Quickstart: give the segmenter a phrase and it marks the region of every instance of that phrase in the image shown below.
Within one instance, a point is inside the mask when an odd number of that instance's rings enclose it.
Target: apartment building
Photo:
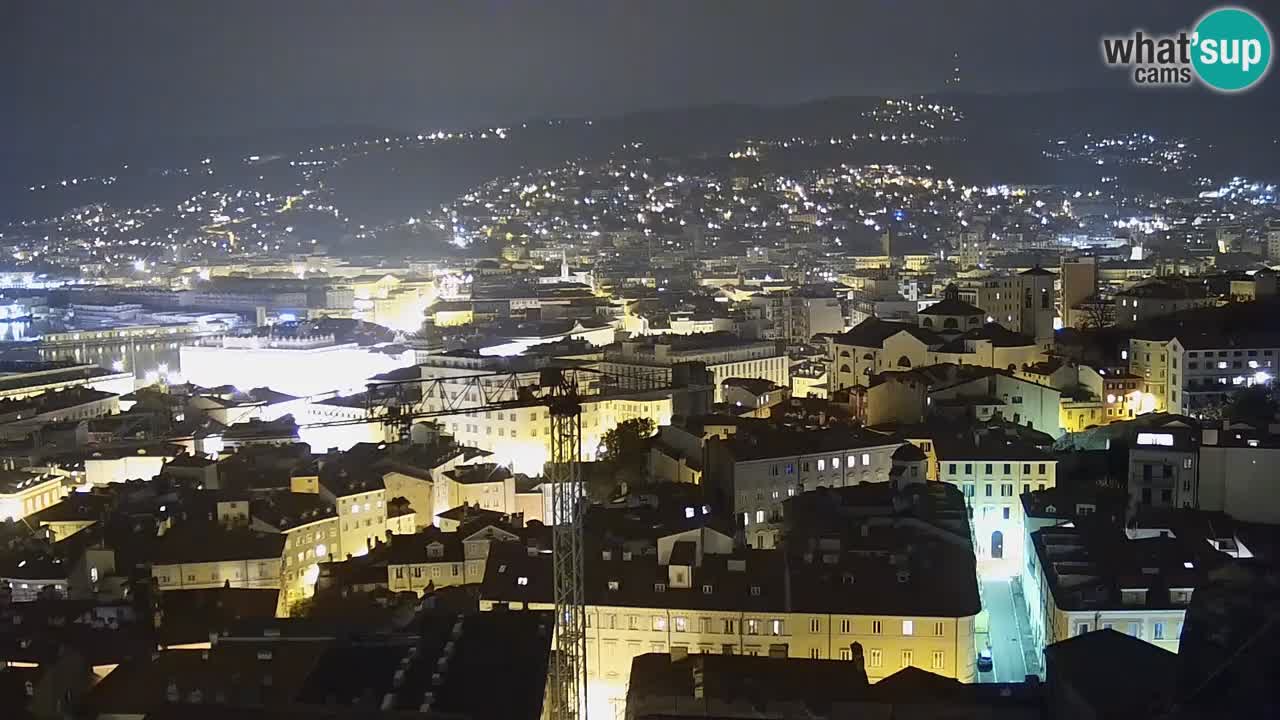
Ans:
[[[1053,344],[1057,274],[1037,266],[1015,275],[984,280],[977,286],[961,291],[961,295],[985,313],[988,320],[998,323],[1007,329],[1033,338],[1044,348]]]
[[[1139,430],[1134,436],[1128,454],[1128,487],[1131,509],[1135,511],[1144,508],[1198,508],[1199,470],[1199,430],[1184,418],[1169,418],[1165,422]]]
[[[1154,277],[1115,293],[1116,311],[1116,325],[1123,327],[1138,326],[1147,321],[1187,310],[1217,305],[1216,298],[1210,297],[1202,284]]]
[[[1054,488],[1057,482],[1057,460],[1041,448],[1021,438],[1008,435],[997,428],[964,435],[940,435],[935,438],[939,480],[952,485],[960,490],[972,515],[975,553],[983,578],[1015,575],[1024,557],[1022,519],[1018,498],[1021,494]]]
[[[1111,629],[1151,643],[1171,652],[1178,652],[1185,614],[1196,587],[1204,581],[1204,571],[1197,566],[1198,556],[1176,538],[1166,536],[1131,539],[1109,519],[1093,523],[1081,519],[1071,526],[1046,527],[1031,533],[1032,546],[1022,590],[1033,610],[1029,617],[1033,637],[1050,644],[1096,630]]]
[[[1211,318],[1198,319],[1177,329],[1152,329],[1140,331],[1130,342],[1128,353],[1130,372],[1143,380],[1144,405],[1174,413],[1190,412],[1219,402],[1231,391],[1256,385],[1269,385],[1274,381],[1280,356],[1280,332],[1266,328],[1242,330],[1208,326]]]
[[[1140,335],[1130,339],[1128,350],[1122,353],[1122,357],[1127,356],[1130,374],[1141,379],[1141,394],[1136,400],[1140,414],[1146,412],[1163,412],[1182,414],[1187,400],[1182,385],[1185,375],[1184,347],[1177,337],[1145,338]]]
[[[920,541],[914,556],[858,552],[858,546],[832,540],[820,547],[784,559],[782,550],[735,550],[731,536],[703,527],[658,538],[655,552],[641,552],[590,543],[586,553],[588,693],[592,712],[614,717],[624,706],[632,659],[649,652],[702,653],[850,660],[853,641],[865,647],[866,672],[873,682],[906,667],[917,667],[966,682],[974,680],[973,621],[981,608],[971,563],[949,562],[947,553],[972,558],[967,546],[951,551]],[[481,591],[481,610],[551,608],[552,579],[550,557],[513,544],[501,544],[490,558]],[[938,572],[920,572],[927,557]],[[875,542],[880,533],[869,531],[866,543]]]
[[[516,529],[501,523],[478,522],[469,524],[459,531],[447,532],[433,527],[416,534],[392,537],[387,556],[388,588],[393,591],[411,591],[423,596],[428,589],[479,583],[484,579],[486,562],[495,543],[521,543],[523,539]]]
[[[63,487],[63,477],[17,470],[2,470],[0,474],[0,521],[15,521],[22,520],[33,514],[59,503],[70,490]]]
[[[1280,495],[1277,491],[1277,470],[1280,466],[1280,435],[1246,429],[1207,428],[1203,430],[1198,456],[1198,471],[1194,506],[1202,510],[1223,512],[1241,521],[1257,523],[1280,524]]]
[[[718,509],[740,519],[749,544],[756,548],[773,548],[780,536],[783,503],[789,498],[819,487],[841,487],[862,483],[887,481],[892,467],[892,454],[903,442],[881,433],[843,428],[802,431],[776,428],[762,425],[740,427],[730,438],[712,437],[706,440],[706,465],[702,481],[717,499]]]
[[[691,362],[703,363],[711,376],[711,383],[715,388],[715,401],[721,401],[719,386],[726,379],[732,377],[764,379],[785,387],[790,386],[789,373],[790,362],[786,354],[772,341],[747,340],[728,333],[714,332],[683,336],[650,336],[630,340],[607,347],[599,368],[608,375],[619,378],[624,387],[641,390],[655,382],[668,383],[672,377],[672,367],[678,363]]]
[[[161,592],[225,587],[242,588],[281,588],[282,555],[286,545],[286,536],[278,533],[260,532],[244,528],[227,528],[194,525],[171,530],[156,538],[151,556],[151,574]]]

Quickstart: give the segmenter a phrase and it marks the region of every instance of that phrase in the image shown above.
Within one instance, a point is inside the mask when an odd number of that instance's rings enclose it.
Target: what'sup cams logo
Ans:
[[[1235,7],[1223,7],[1208,12],[1198,20],[1193,30],[1165,36],[1153,36],[1137,30],[1130,36],[1106,37],[1102,39],[1103,60],[1108,66],[1129,68],[1133,84],[1140,86],[1167,86],[1190,85],[1197,81],[1215,91],[1229,93],[1245,91],[1257,85],[1268,72],[1272,55],[1272,37],[1266,24],[1253,12]]]

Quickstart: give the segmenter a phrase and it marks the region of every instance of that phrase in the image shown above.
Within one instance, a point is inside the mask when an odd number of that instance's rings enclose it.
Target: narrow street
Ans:
[[[1025,608],[1020,597],[1015,599],[1010,580],[1005,579],[984,581],[982,586],[984,606],[989,615],[989,637],[994,665],[993,672],[979,673],[979,680],[986,682],[1016,682],[1024,680],[1027,674],[1039,672],[1039,663],[1035,660],[1033,646],[1029,634]]]

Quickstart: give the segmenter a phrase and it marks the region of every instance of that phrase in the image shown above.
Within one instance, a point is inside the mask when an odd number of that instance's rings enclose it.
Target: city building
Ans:
[[[1280,436],[1271,433],[1240,429],[1205,427],[1198,448],[1193,506],[1201,510],[1223,512],[1240,521],[1280,526],[1280,495],[1277,491],[1277,470],[1280,466]]]
[[[1061,264],[1059,273],[1060,283],[1060,314],[1064,327],[1086,327],[1093,323],[1087,313],[1079,309],[1098,294],[1098,265],[1096,257],[1087,256],[1068,261],[1064,259]]]
[[[1043,360],[1045,356],[1041,347],[1031,338],[1008,330],[994,323],[982,325],[975,320],[973,329],[957,333],[948,329],[949,339],[925,326],[871,319],[840,335],[828,337],[829,357],[829,376],[832,390],[859,385],[868,386],[872,376],[880,372],[946,364],[964,365],[1014,370]],[[958,325],[977,315],[942,317],[942,322]],[[921,314],[921,323],[930,323],[939,318]]]
[[[1037,266],[1013,276],[984,280],[976,287],[968,291],[962,291],[962,295],[971,295],[974,305],[986,313],[986,321],[995,322],[1010,330],[1032,338],[1042,347],[1047,349],[1053,344],[1057,274]]]
[[[973,621],[980,608],[961,499],[954,493],[954,515],[961,527],[953,544],[909,523],[877,518],[880,513],[894,514],[891,484],[883,482],[866,523],[812,547],[765,550],[736,549],[732,538],[706,526],[656,537],[652,545],[628,543],[625,539],[590,542],[584,554],[586,583],[588,694],[591,713],[621,713],[633,660],[646,653],[711,654],[851,661],[855,641],[865,649],[867,677],[875,682],[905,667],[917,667],[967,683],[974,679]],[[494,547],[481,588],[481,608],[488,611],[551,607],[552,578],[550,557],[505,542]]]
[[[956,720],[975,720],[995,716],[1017,720],[1035,720],[1043,717],[1043,687],[1035,683],[971,684],[911,665],[870,684],[866,668],[867,656],[861,642],[853,641],[850,652],[857,655],[857,661],[714,654],[651,653],[638,656],[632,662],[626,704],[626,720],[662,720],[678,718],[726,719],[764,715],[781,720],[834,720],[838,718],[878,716],[886,717],[943,715]]]
[[[1115,315],[1116,324],[1122,327],[1140,325],[1146,321],[1174,314],[1182,311],[1215,306],[1217,302],[1215,298],[1210,297],[1203,286],[1189,282],[1161,278],[1142,282],[1115,293],[1116,310]]]
[[[705,441],[706,464],[702,481],[721,510],[739,518],[749,545],[756,548],[773,548],[781,537],[782,505],[789,498],[817,487],[837,487],[888,480],[893,452],[903,443],[889,436],[869,431],[845,429],[825,429],[802,431],[763,426],[759,427],[741,427],[730,438],[710,437]]]
[[[1196,565],[1204,553],[1193,552],[1176,538],[1166,536],[1131,539],[1108,518],[1093,522],[1078,520],[1070,526],[1051,526],[1032,532],[1022,592],[1033,607],[1030,617],[1032,635],[1048,645],[1098,630],[1115,630],[1176,653],[1187,607],[1197,586],[1201,583],[1205,572]]]
[[[938,466],[937,479],[959,488],[972,515],[974,546],[980,572],[984,578],[1008,577],[1016,574],[1024,559],[1022,516],[1018,499],[1021,494],[1054,488],[1057,482],[1057,460],[1040,447],[997,426],[962,435],[938,434],[934,440]]]
[[[87,387],[94,390],[122,395],[128,394],[134,390],[134,376],[127,372],[117,372],[93,365],[54,361],[0,361],[0,400],[19,400],[49,392],[78,387]]]
[[[1214,317],[1195,316],[1178,327],[1155,326],[1138,332],[1129,342],[1129,372],[1142,378],[1144,393],[1151,396],[1150,405],[1142,404],[1142,411],[1161,410],[1173,413],[1192,412],[1217,404],[1230,392],[1245,387],[1271,384],[1277,373],[1277,364],[1280,360],[1280,333],[1265,327],[1237,328],[1214,324]]]
[[[0,521],[18,521],[59,503],[70,490],[63,483],[63,478],[57,475],[37,473],[19,470],[0,470]]]
[[[674,364],[690,362],[704,363],[716,390],[715,401],[722,401],[720,385],[726,378],[739,377],[764,379],[785,387],[789,387],[789,359],[773,342],[749,340],[725,333],[705,333],[686,336],[654,336],[628,340],[606,348],[604,358],[599,365],[601,371],[616,378],[626,387],[643,390],[654,382],[670,383]]]
[[[350,392],[362,390],[369,379],[376,375],[413,364],[415,357],[412,350],[396,347],[362,347],[355,343],[338,343],[331,334],[311,337],[258,336],[223,336],[207,343],[182,345],[179,350],[182,373],[188,382],[207,387],[229,385],[239,388],[267,388],[299,398],[329,392]]]

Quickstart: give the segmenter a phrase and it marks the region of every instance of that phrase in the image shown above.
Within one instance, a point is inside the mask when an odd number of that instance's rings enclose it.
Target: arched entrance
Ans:
[[[990,547],[992,559],[1002,559],[1003,555],[1003,535],[1002,531],[997,530],[992,533]]]

